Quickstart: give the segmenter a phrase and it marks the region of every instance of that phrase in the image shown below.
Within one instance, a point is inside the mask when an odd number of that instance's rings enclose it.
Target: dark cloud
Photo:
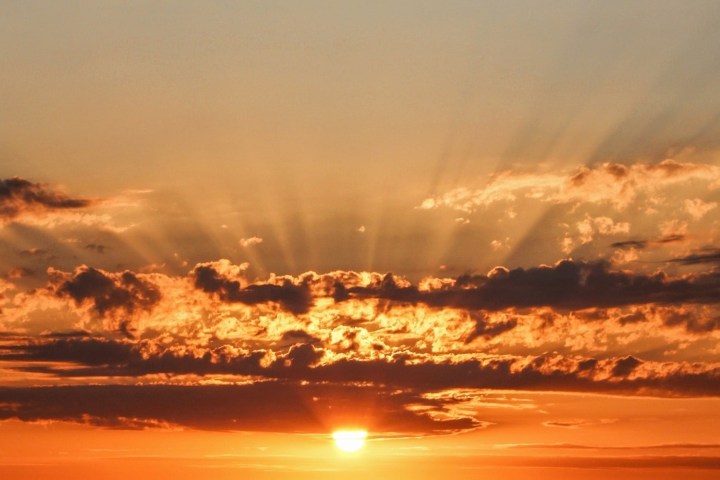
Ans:
[[[283,344],[288,344],[290,345],[298,343],[319,344],[322,342],[319,339],[311,335],[303,330],[290,330],[283,333],[280,343]]]
[[[634,369],[636,360],[619,359],[614,361],[613,372],[617,376],[611,380],[604,376],[595,374],[600,362],[593,364],[577,362],[563,365],[543,364],[541,355],[525,365],[516,359],[499,359],[483,362],[472,360],[436,363],[431,361],[409,364],[400,359],[392,361],[364,361],[342,360],[308,370],[305,374],[308,378],[330,381],[367,381],[400,387],[433,390],[451,388],[478,388],[623,393],[628,394],[647,393],[677,396],[720,395],[720,369],[716,368],[700,372],[686,371],[678,367],[653,376],[637,376],[632,379],[625,378],[625,371],[629,375]]]
[[[611,244],[611,248],[622,249],[643,249],[647,248],[649,242],[646,240],[627,240],[629,241],[616,242]]]
[[[720,317],[696,312],[684,311],[670,311],[663,314],[663,323],[668,326],[684,325],[688,332],[699,334],[711,332],[716,329],[720,329]]]
[[[0,388],[0,419],[18,419],[24,421],[54,420],[87,423],[108,428],[133,429],[167,425],[212,430],[237,431],[288,431],[312,433],[327,433],[339,427],[362,426],[376,433],[395,432],[421,434],[448,433],[480,427],[482,423],[471,417],[449,417],[443,420],[434,418],[427,414],[408,410],[407,405],[421,405],[432,411],[443,411],[443,405],[412,393],[379,387],[336,385],[311,385],[292,382],[262,382],[245,385],[219,386],[180,386],[168,385],[126,386],[117,385],[99,386],[72,386],[17,388]]]
[[[655,245],[671,243],[683,241],[686,237],[681,234],[674,234],[670,235],[667,235],[654,240],[630,240],[612,243],[610,247],[617,249],[625,250],[630,249],[645,249],[651,246]]]
[[[191,273],[194,278],[195,287],[207,293],[215,294],[221,300],[227,302],[237,302],[252,305],[271,302],[275,302],[288,311],[295,314],[302,314],[307,312],[313,304],[313,299],[308,286],[304,284],[296,285],[287,279],[281,285],[271,284],[251,284],[243,287],[240,280],[227,277],[211,265],[201,264],[195,267]]]
[[[324,355],[324,350],[320,349],[316,349],[313,345],[307,344],[299,344],[291,347],[285,358],[289,363],[292,366],[308,367],[317,363],[321,360]]]
[[[642,322],[647,320],[647,319],[644,313],[640,311],[636,311],[631,313],[623,315],[618,318],[618,322],[622,325],[632,324]]]
[[[580,426],[584,426],[586,424],[581,421],[568,422],[554,421],[547,421],[542,424],[547,427],[570,428],[576,428]]]
[[[708,249],[685,256],[669,260],[670,262],[683,264],[684,265],[688,265],[711,264],[720,263],[720,249],[712,248],[713,249]]]
[[[324,351],[309,344],[295,344],[284,354],[270,356],[268,351],[263,350],[241,353],[228,346],[222,346],[212,349],[190,350],[182,348],[164,347],[150,340],[131,341],[69,335],[65,337],[48,337],[49,341],[38,339],[26,339],[3,347],[4,352],[0,352],[0,359],[21,362],[66,362],[75,364],[75,368],[69,368],[64,372],[69,376],[142,376],[152,374],[195,374],[199,375],[226,374],[262,376],[269,378],[294,378],[299,376],[292,371],[307,368],[322,358]],[[65,374],[52,368],[34,369],[31,365],[21,368],[50,373]]]
[[[658,243],[662,243],[660,244],[668,243],[672,243],[682,241],[686,238],[686,236],[681,234],[670,234],[672,235],[667,235],[660,238],[655,241]]]
[[[0,219],[11,220],[19,217],[27,213],[37,213],[58,210],[78,209],[90,206],[94,201],[87,199],[70,197],[52,189],[45,185],[28,181],[18,177],[6,179],[0,179]]]
[[[135,347],[131,343],[94,338],[87,338],[83,331],[47,334],[46,338],[52,338],[49,342],[40,340],[30,341],[26,345],[21,344],[5,346],[6,352],[0,357],[9,360],[71,362],[89,366],[108,365],[128,365],[134,360],[140,360],[141,356]]]
[[[627,356],[627,357],[617,360],[612,370],[612,375],[618,377],[625,377],[632,373],[642,362],[636,358],[632,356]]]
[[[71,275],[51,269],[50,274],[56,296],[71,298],[77,305],[90,304],[100,317],[113,312],[123,312],[129,315],[119,324],[120,330],[130,337],[130,328],[133,313],[144,310],[148,311],[161,300],[161,290],[153,283],[140,277],[135,273],[128,271],[118,274],[109,273],[83,265],[75,270]]]
[[[586,359],[579,362],[578,361],[577,367],[577,371],[580,372],[591,370],[595,369],[598,365],[598,360],[593,358],[589,358],[591,359]]]
[[[50,374],[60,377],[139,377],[152,374],[178,375],[183,374],[209,375],[218,374],[248,375],[259,378],[344,384],[349,383],[383,386],[425,392],[453,388],[540,390],[668,395],[673,396],[720,396],[720,369],[709,366],[703,371],[688,369],[681,364],[664,364],[648,372],[635,371],[644,362],[632,356],[604,360],[541,356],[522,358],[499,357],[487,360],[433,360],[429,358],[401,355],[374,360],[355,360],[348,357],[326,362],[323,349],[309,344],[296,344],[285,353],[260,350],[239,354],[235,349],[224,347],[194,351],[180,348],[166,348],[145,340],[136,342],[89,338],[57,338],[44,341],[17,342],[0,350],[0,360],[16,362],[14,369]],[[75,365],[44,365],[51,361]]]
[[[350,295],[358,298],[377,298],[412,304],[422,303],[432,307],[450,307],[471,310],[499,311],[510,308],[551,307],[558,309],[573,310],[597,307],[611,307],[640,304],[720,303],[720,274],[712,273],[670,280],[663,272],[649,275],[612,270],[608,262],[582,262],[570,260],[564,260],[552,266],[543,266],[525,269],[519,268],[511,270],[496,268],[489,275],[464,276],[458,277],[455,282],[437,289],[420,291],[416,286],[398,286],[390,273],[379,283],[365,287],[353,287],[347,288]]]
[[[472,333],[467,338],[464,342],[470,343],[479,337],[486,339],[489,339],[497,336],[507,331],[511,330],[517,326],[517,319],[511,319],[502,321],[490,322],[488,320],[485,316],[481,316],[474,319],[476,323]]]

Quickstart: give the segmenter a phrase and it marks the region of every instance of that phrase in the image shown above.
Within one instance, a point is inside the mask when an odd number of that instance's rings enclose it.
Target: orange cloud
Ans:
[[[438,196],[424,199],[418,208],[429,209],[444,207],[467,213],[500,202],[514,201],[522,198],[558,204],[578,203],[609,204],[622,211],[641,195],[651,196],[664,189],[691,181],[703,182],[708,188],[715,188],[720,180],[720,168],[713,165],[683,162],[668,159],[656,164],[639,163],[630,165],[605,163],[590,167],[583,166],[574,171],[562,173],[524,173],[509,171],[496,174],[481,188],[459,187]],[[689,208],[694,212],[707,211],[710,205],[692,201]]]

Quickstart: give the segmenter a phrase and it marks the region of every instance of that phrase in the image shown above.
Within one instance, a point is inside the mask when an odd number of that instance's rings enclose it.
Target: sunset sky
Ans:
[[[720,476],[720,3],[714,0],[536,1],[65,1],[0,1],[0,400],[0,478],[7,479],[233,479],[413,479],[708,479]],[[332,433],[348,430],[368,432],[361,449],[346,453]]]

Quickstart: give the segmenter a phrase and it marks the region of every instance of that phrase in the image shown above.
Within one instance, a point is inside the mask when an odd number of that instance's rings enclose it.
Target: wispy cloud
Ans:
[[[44,184],[34,183],[18,177],[0,180],[0,219],[6,222],[27,217],[36,218],[50,213],[62,211],[71,211],[89,207],[97,202],[94,200],[69,196],[54,188]]]
[[[692,181],[702,182],[707,188],[716,188],[720,179],[720,168],[713,165],[675,161],[668,159],[656,164],[639,163],[630,165],[606,163],[591,167],[581,167],[576,170],[563,173],[529,173],[506,171],[495,175],[481,188],[462,187],[451,190],[441,195],[424,199],[418,208],[431,209],[443,207],[467,213],[501,202],[512,202],[522,198],[530,200],[559,204],[606,204],[622,211],[640,196],[651,196],[669,187]],[[696,215],[707,212],[713,205],[692,200],[688,206]]]

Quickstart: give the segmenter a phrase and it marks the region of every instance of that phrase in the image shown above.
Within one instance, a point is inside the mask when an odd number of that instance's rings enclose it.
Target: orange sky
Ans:
[[[0,478],[198,478],[413,478],[707,479],[720,470],[720,269],[720,90],[717,54],[720,48],[720,6],[714,1],[573,2],[569,1],[217,2],[87,2],[8,1],[0,7],[0,270]],[[368,430],[366,446],[353,454],[336,449],[331,434],[342,427]]]

